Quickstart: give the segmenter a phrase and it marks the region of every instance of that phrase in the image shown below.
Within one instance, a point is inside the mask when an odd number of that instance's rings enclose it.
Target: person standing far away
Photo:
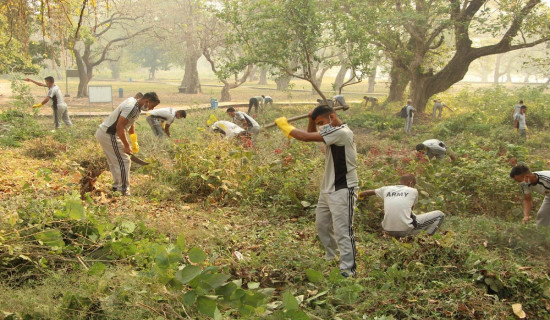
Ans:
[[[25,81],[34,83],[36,85],[49,88],[46,98],[40,103],[36,104],[31,107],[35,108],[39,108],[50,101],[50,98],[52,101],[52,107],[53,113],[55,130],[60,127],[60,119],[62,119],[66,126],[71,127],[72,123],[69,117],[67,105],[64,101],[61,91],[58,86],[54,83],[55,81],[53,77],[49,76],[45,78],[45,83],[38,82],[33,80],[29,78],[26,78]]]
[[[527,166],[520,164],[513,167],[510,173],[510,177],[520,184],[523,195],[523,214],[524,216],[522,222],[525,223],[530,219],[530,213],[533,205],[532,192],[535,192],[544,195],[543,202],[537,214],[537,227],[550,227],[550,171],[541,171],[531,172]]]
[[[133,96],[125,100],[114,110],[111,113],[98,128],[95,135],[103,150],[106,156],[108,165],[114,180],[112,190],[120,192],[124,195],[130,195],[130,154],[139,152],[139,146],[137,142],[137,137],[134,124],[139,117],[142,111],[146,111],[154,109],[160,102],[159,98],[155,92],[149,92],[137,101]],[[127,133],[129,134],[132,145],[128,142]]]
[[[514,106],[514,107],[512,114],[512,118],[514,122],[515,120],[515,115],[520,112],[521,105],[522,107],[524,104],[523,100],[520,100],[518,104]]]
[[[416,111],[416,110],[412,105],[412,100],[408,99],[410,100],[407,100],[406,110],[406,114],[405,131],[408,135],[411,135],[411,131],[413,122],[414,114]]]
[[[518,132],[521,139],[526,140],[527,138],[526,114],[527,106],[523,105],[522,105],[518,113],[514,115],[514,126]]]
[[[325,162],[325,168],[316,210],[316,225],[318,235],[326,251],[325,257],[328,261],[336,258],[339,250],[340,256],[340,270],[343,277],[355,276],[356,268],[355,258],[356,254],[355,237],[353,231],[353,218],[357,196],[358,181],[357,174],[357,157],[353,133],[347,125],[342,122],[332,108],[326,105],[321,105],[314,108],[310,113],[307,131],[297,129],[288,123],[285,117],[278,118],[274,121],[287,137],[306,142],[322,142],[326,143]]]

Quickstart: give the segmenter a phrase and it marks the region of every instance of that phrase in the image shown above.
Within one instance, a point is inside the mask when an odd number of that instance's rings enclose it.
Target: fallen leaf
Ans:
[[[526,313],[523,311],[522,306],[520,303],[515,303],[517,304],[513,304],[512,307],[513,313],[520,319],[525,319],[526,317]]]

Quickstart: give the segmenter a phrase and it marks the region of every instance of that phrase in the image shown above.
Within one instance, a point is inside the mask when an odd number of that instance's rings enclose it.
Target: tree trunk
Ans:
[[[284,90],[288,89],[291,79],[291,78],[292,77],[284,75],[286,76],[282,76],[275,80],[277,86],[277,90],[283,91]]]
[[[257,79],[256,77],[256,73],[258,69],[259,68],[255,66],[252,70],[249,76],[248,77],[248,81],[251,82],[255,81]]]
[[[260,70],[260,75],[258,84],[261,85],[266,85],[268,84],[267,79],[267,74],[268,70],[264,68],[263,68],[261,69]]]
[[[483,82],[489,82],[488,78],[489,74],[488,72],[484,72],[482,69],[480,76],[480,81]]]
[[[375,91],[375,87],[376,81],[375,82],[377,70],[377,66],[374,66],[374,67],[368,75],[368,86],[367,93],[372,93]]]
[[[222,87],[221,96],[221,102],[226,102],[231,101],[231,97],[230,90],[231,88],[229,84],[225,84],[223,88]]]
[[[111,75],[112,79],[118,80],[120,77],[120,64],[117,60],[116,62],[112,62],[109,64],[111,71]]]
[[[188,56],[185,60],[185,67],[184,76],[181,83],[181,87],[185,88],[182,93],[191,94],[195,94],[202,93],[199,76],[197,65],[197,63],[202,54],[192,55]]]
[[[341,87],[345,80],[345,77],[348,71],[348,69],[346,66],[342,65],[339,70],[336,76],[333,86],[333,90],[337,90]]]
[[[156,68],[157,70],[156,66],[152,66],[151,68],[150,66],[149,79],[150,80],[155,80]]]
[[[411,99],[413,103],[413,107],[415,107],[417,113],[422,113],[425,111],[428,100],[431,96],[428,86],[428,79],[430,78],[420,75],[416,76],[413,76],[413,80],[411,82]]]
[[[87,87],[89,82],[86,67],[82,57],[80,53],[77,49],[74,49],[73,51],[75,58],[79,75],[79,81],[77,94],[77,98],[81,98],[86,97],[88,96]]]
[[[321,87],[323,81],[324,75],[329,68],[324,68],[320,70],[315,70],[315,72],[312,72],[312,95],[315,95],[319,93],[318,91]],[[318,76],[317,74],[320,72],[320,73]]]
[[[506,75],[506,82],[508,83],[512,83],[512,77],[510,72],[507,72]]]
[[[390,72],[390,86],[389,95],[385,103],[392,102],[399,102],[403,101],[405,90],[407,86],[410,81],[410,77],[409,73],[406,69],[400,68],[396,65],[395,61],[392,65]]]
[[[525,83],[529,83],[529,80],[530,76],[531,75],[527,74],[524,76],[524,78],[523,82]]]

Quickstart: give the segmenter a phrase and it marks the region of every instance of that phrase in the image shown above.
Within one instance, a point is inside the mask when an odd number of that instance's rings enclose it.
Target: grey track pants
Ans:
[[[164,134],[164,132],[161,125],[161,121],[158,119],[154,118],[150,116],[147,116],[146,119],[156,137],[163,138]]]
[[[406,119],[405,128],[405,132],[410,135],[411,134],[411,130],[413,122],[413,117],[407,117]]]
[[[130,156],[124,152],[124,146],[118,135],[112,135],[103,131],[101,128],[98,128],[95,134],[96,138],[100,144],[106,156],[108,165],[114,180],[113,187],[114,190],[119,191],[123,194],[129,194],[130,186],[130,169],[131,163]]]
[[[60,126],[60,120],[61,120],[67,125],[65,126],[71,127],[72,123],[70,119],[68,114],[68,110],[66,105],[58,105],[55,111],[52,107],[55,129],[58,129]]]
[[[537,214],[537,226],[539,227],[543,226],[544,227],[550,227],[550,196],[545,196],[545,197],[541,206]]]
[[[416,225],[413,229],[406,231],[385,231],[390,235],[397,238],[402,237],[412,236],[418,234],[421,230],[425,230],[427,234],[433,235],[441,225],[443,223],[445,216],[443,212],[438,210],[415,216],[416,221]]]
[[[356,267],[355,258],[356,254],[355,239],[353,231],[353,218],[357,196],[357,188],[346,188],[330,193],[320,193],[316,211],[316,224],[318,235],[326,251],[326,258],[331,259],[335,258],[339,250],[340,256],[340,269],[354,275]]]

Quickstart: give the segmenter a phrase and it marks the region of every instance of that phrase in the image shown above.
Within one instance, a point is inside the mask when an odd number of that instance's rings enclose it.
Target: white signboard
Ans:
[[[113,102],[112,91],[112,86],[88,86],[88,91],[89,103],[102,103]]]

